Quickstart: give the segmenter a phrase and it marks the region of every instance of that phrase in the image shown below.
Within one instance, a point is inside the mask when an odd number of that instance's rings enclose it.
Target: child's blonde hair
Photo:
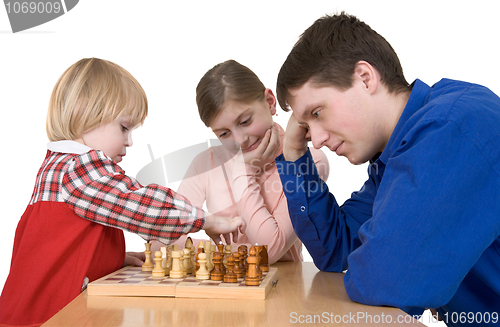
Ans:
[[[73,140],[80,138],[84,133],[104,124],[111,122],[121,116],[130,116],[132,126],[143,123],[147,115],[148,109],[147,98],[143,89],[136,79],[127,71],[121,67],[109,61],[95,58],[89,58],[80,60],[67,69],[59,79],[54,88],[50,99],[46,124],[47,135],[51,141]]]

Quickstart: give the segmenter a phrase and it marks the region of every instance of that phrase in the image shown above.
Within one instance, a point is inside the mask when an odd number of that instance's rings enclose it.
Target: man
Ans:
[[[338,272],[348,269],[345,275],[346,291],[352,300],[366,304],[396,306],[411,314],[421,314],[425,308],[435,308],[449,326],[471,323],[498,323],[500,302],[500,98],[486,88],[478,85],[444,79],[430,87],[418,79],[410,85],[405,80],[398,57],[386,40],[357,18],[343,14],[322,17],[305,31],[288,56],[279,73],[277,85],[278,100],[285,111],[293,110],[284,141],[284,154],[276,159],[294,229],[309,251],[318,269]],[[317,149],[325,146],[357,165],[369,161],[368,178],[363,187],[340,207],[319,178],[307,147],[309,138]]]

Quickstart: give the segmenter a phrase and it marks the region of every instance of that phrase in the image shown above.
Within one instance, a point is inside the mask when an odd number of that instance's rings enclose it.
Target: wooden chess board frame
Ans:
[[[271,266],[268,273],[264,272],[259,286],[247,286],[244,282],[244,278],[238,278],[237,283],[225,283],[221,281],[203,280],[198,280],[192,275],[188,275],[181,279],[171,279],[169,276],[157,278],[152,276],[151,272],[143,272],[141,267],[136,267],[128,266],[90,283],[87,288],[88,296],[129,296],[195,298],[226,299],[265,299],[274,285],[276,285],[278,278],[278,269]]]

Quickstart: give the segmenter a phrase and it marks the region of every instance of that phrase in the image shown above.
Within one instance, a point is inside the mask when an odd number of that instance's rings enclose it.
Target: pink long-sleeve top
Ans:
[[[240,244],[251,244],[268,245],[269,264],[279,261],[302,261],[302,244],[296,235],[289,217],[287,202],[276,166],[273,162],[261,168],[247,164],[236,162],[234,155],[222,146],[215,146],[199,154],[193,161],[188,169],[186,177],[181,183],[177,191],[185,196],[195,206],[202,207],[205,202],[208,211],[213,214],[233,218],[237,216],[244,218],[247,224],[245,233],[239,236],[238,244],[232,248]],[[320,150],[310,149],[319,173],[323,180],[327,179],[329,172],[329,167],[326,155]],[[284,135],[284,130],[278,125],[280,136],[280,149],[277,155],[281,154]]]

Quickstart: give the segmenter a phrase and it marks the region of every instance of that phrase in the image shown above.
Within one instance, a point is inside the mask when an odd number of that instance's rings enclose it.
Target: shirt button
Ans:
[[[297,176],[298,177],[300,178],[302,175],[301,173],[298,173]]]
[[[306,210],[305,206],[301,206],[300,210],[303,212]]]

